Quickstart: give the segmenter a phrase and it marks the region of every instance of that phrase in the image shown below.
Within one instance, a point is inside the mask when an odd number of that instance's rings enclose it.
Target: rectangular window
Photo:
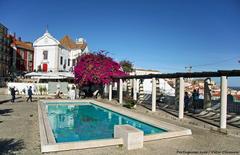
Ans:
[[[33,60],[32,55],[32,53],[30,52],[28,52],[28,61],[32,61]]]
[[[70,66],[70,59],[68,59],[68,66]]]
[[[28,70],[31,71],[32,71],[32,62],[29,62],[28,65]]]
[[[63,57],[61,55],[60,60],[60,65],[64,64],[63,63]]]
[[[24,51],[22,50],[20,50],[20,53],[21,59],[24,59]]]
[[[43,51],[43,56],[44,60],[47,60],[48,58],[48,51]]]
[[[73,59],[72,62],[72,66],[75,66],[75,59]]]

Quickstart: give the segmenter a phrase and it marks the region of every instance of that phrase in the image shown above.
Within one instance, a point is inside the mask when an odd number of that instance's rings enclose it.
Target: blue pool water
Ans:
[[[155,127],[139,121],[120,114],[92,104],[86,103],[74,105],[66,105],[68,104],[60,105],[52,104],[47,104],[48,116],[55,138],[56,142],[68,142],[89,140],[113,138],[114,129],[114,125],[124,124],[128,124],[133,126],[143,131],[145,135],[150,134],[154,134],[163,132],[167,132],[165,130]]]

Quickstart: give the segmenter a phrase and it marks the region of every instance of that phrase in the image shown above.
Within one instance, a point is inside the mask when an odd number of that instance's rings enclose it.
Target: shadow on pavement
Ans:
[[[6,114],[14,112],[13,111],[13,109],[0,109],[0,115],[7,116],[9,115],[6,115]]]
[[[1,155],[6,154],[11,155],[16,154],[16,150],[17,151],[24,149],[25,145],[24,146],[24,141],[22,140],[16,140],[12,138],[10,139],[0,139],[0,153]]]
[[[1,104],[7,103],[11,101],[11,99],[8,99],[0,101],[0,105]],[[15,101],[16,100],[22,98],[20,97],[16,97]]]
[[[8,102],[12,100],[10,99],[8,100],[0,101],[0,104],[3,104]]]

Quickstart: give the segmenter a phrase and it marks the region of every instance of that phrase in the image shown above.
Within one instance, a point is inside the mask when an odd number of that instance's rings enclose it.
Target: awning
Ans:
[[[74,77],[73,73],[69,72],[33,72],[25,74],[25,77],[28,77],[42,79],[59,79],[70,78],[74,78]]]

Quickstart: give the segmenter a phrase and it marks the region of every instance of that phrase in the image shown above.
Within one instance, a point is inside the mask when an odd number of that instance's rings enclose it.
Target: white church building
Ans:
[[[76,59],[81,55],[84,53],[90,52],[89,51],[86,41],[82,38],[77,39],[75,42],[68,36],[67,35],[65,36],[59,41],[52,36],[47,30],[41,37],[34,41],[33,45],[34,49],[34,70],[38,71],[39,70],[43,71],[44,72],[51,72],[68,71],[72,71],[73,67],[75,66],[77,61]]]

